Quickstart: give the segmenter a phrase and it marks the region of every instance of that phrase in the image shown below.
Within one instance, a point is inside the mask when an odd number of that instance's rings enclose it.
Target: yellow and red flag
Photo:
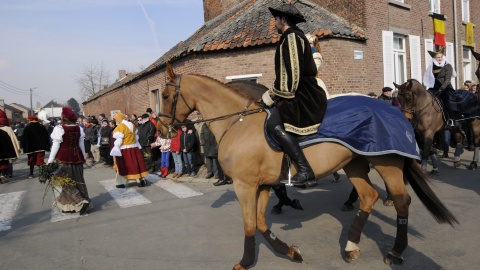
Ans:
[[[434,44],[439,46],[446,47],[445,30],[445,25],[444,23],[445,19],[444,15],[435,13],[433,14],[434,30]]]

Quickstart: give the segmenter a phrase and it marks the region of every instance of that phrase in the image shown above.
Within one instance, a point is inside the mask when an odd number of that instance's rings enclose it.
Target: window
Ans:
[[[430,12],[437,13],[437,14],[441,14],[440,11],[440,0],[429,0],[429,8]]]
[[[258,83],[258,77],[260,77],[263,75],[261,74],[247,74],[245,75],[240,75],[230,76],[226,76],[227,81],[228,80],[235,81],[243,80],[250,81],[256,83]]]
[[[398,35],[394,35],[393,41],[394,71],[395,77],[395,81],[397,84],[401,84],[405,82],[406,80],[406,54],[405,37]]]
[[[152,96],[155,110],[153,111],[157,112],[160,112],[160,93],[159,89],[154,89],[156,90],[151,91]]]
[[[470,11],[469,6],[469,0],[462,0],[462,21],[465,22],[469,22],[470,20],[470,16],[469,16]]]
[[[464,81],[468,80],[472,80],[472,66],[471,53],[469,48],[467,47],[463,47],[463,70],[463,79]]]

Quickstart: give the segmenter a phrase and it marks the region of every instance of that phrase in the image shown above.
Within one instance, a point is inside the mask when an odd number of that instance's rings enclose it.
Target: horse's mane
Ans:
[[[237,94],[247,99],[251,99],[255,102],[261,98],[263,93],[269,89],[264,85],[244,80],[228,82],[229,83],[223,83],[216,79],[212,78],[208,76],[196,74],[192,74],[190,75],[201,77],[210,80],[223,86]]]

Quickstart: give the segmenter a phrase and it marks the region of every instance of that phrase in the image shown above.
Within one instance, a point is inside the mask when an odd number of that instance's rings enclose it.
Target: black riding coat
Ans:
[[[275,55],[275,68],[276,78],[272,90],[275,95],[275,104],[279,112],[286,131],[300,135],[309,135],[317,132],[319,126],[322,121],[326,111],[327,105],[327,100],[325,91],[318,85],[316,80],[317,70],[309,43],[303,32],[298,27],[294,26],[286,30],[282,35],[278,43]]]
[[[210,130],[206,124],[204,124],[201,129],[200,140],[200,141],[203,146],[204,151],[204,155],[207,157],[217,157],[218,155],[218,147],[215,136],[214,135]]]
[[[23,152],[27,154],[36,152],[45,151],[50,151],[50,143],[49,136],[47,130],[43,125],[38,122],[31,122],[25,127],[22,138],[22,142]]]

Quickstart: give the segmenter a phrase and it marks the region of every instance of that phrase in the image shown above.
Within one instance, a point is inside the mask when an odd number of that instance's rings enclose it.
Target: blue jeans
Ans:
[[[193,157],[194,159],[194,153],[192,152],[184,152],[182,153],[183,161],[184,161],[187,174],[193,174],[195,173],[194,164]]]
[[[443,152],[444,150],[444,155],[447,155],[449,151],[451,136],[451,132],[449,130],[445,129],[444,132],[444,147]]]
[[[181,153],[172,152],[173,160],[174,158],[175,169],[175,173],[180,174],[184,173],[183,172],[183,168],[182,155]]]
[[[170,157],[170,153],[169,151],[167,152],[161,152],[161,168],[169,168],[169,161]]]

